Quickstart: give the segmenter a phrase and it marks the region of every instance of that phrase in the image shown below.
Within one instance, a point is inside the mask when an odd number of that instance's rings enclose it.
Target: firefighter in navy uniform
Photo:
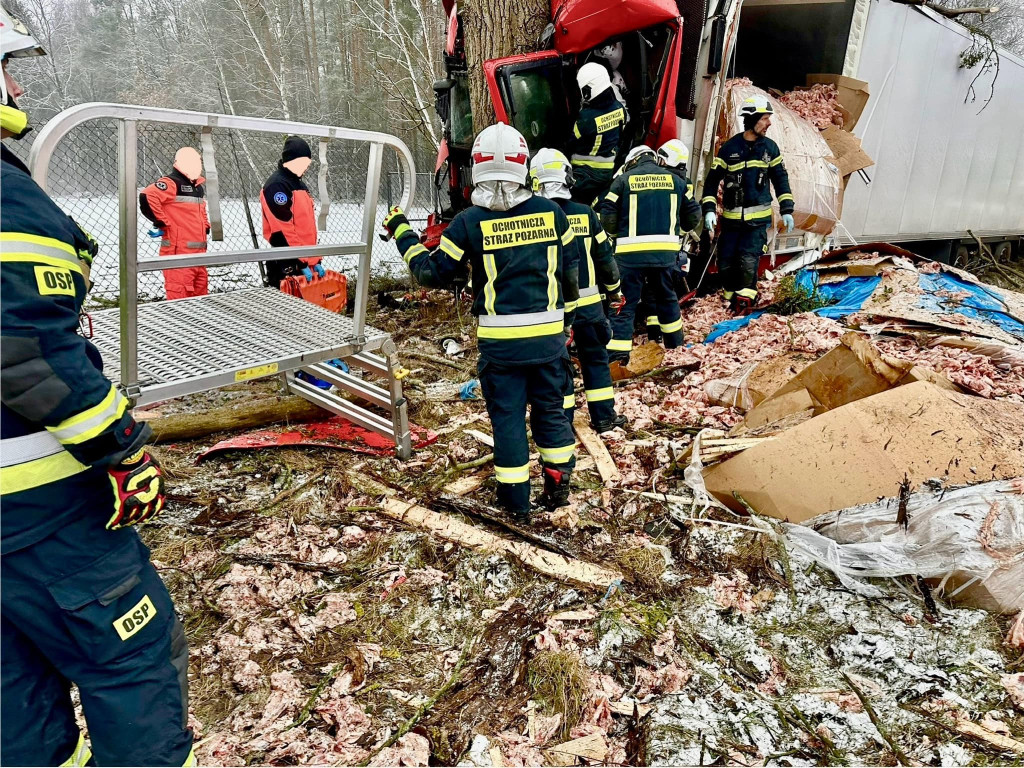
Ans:
[[[573,199],[588,205],[606,192],[612,180],[623,126],[627,120],[625,108],[615,97],[608,71],[602,64],[591,62],[583,65],[577,73],[577,80],[581,93],[582,105],[579,117],[574,125],[571,143],[571,160],[576,181],[572,190]]]
[[[645,281],[651,286],[653,302],[665,348],[675,348],[682,345],[682,324],[672,273],[681,257],[681,235],[699,223],[700,208],[687,193],[687,182],[660,166],[654,150],[642,145],[629,151],[621,174],[616,177],[608,193],[599,203],[598,208],[604,230],[616,238],[615,255],[619,268],[625,302],[622,311],[610,317],[613,336],[608,345],[610,361],[627,364],[632,347],[634,319]]]
[[[572,321],[572,334],[579,360],[591,422],[596,432],[600,433],[624,426],[628,420],[615,412],[614,394],[608,359],[607,345],[611,338],[611,330],[602,305],[602,292],[613,309],[620,309],[623,302],[618,271],[609,240],[594,210],[588,206],[571,200],[572,166],[564,154],[554,149],[545,148],[538,151],[531,162],[531,175],[535,181],[535,188],[540,195],[556,202],[566,215],[574,232],[579,264],[579,296]],[[566,395],[565,406],[570,422],[575,405],[574,387],[570,386]]]
[[[513,128],[500,122],[478,133],[472,149],[473,206],[459,213],[448,226],[437,249],[430,253],[420,242],[400,209],[392,209],[384,222],[416,279],[425,286],[438,287],[451,284],[471,269],[474,314],[478,316],[479,378],[493,430],[498,504],[520,522],[530,521],[529,452],[526,429],[526,408],[530,405],[532,433],[540,454],[544,487],[541,501],[549,510],[568,503],[570,474],[575,464],[575,437],[562,405],[571,376],[564,332],[572,321],[564,309],[578,301],[578,281],[573,232],[564,213],[554,202],[533,194],[527,186],[529,151],[525,139]]]
[[[687,169],[689,153],[685,144],[680,139],[671,139],[663,144],[657,151],[659,161],[663,167],[686,182],[687,194],[692,198],[693,186],[688,176]],[[645,282],[638,316],[643,320],[649,340],[659,342],[663,339],[655,309],[654,292],[652,286]],[[685,282],[684,270],[688,267],[686,251],[682,251],[672,274],[673,282],[677,296],[685,294],[687,290]]]
[[[187,650],[185,637],[167,590],[149,560],[149,552],[132,526],[158,515],[164,504],[164,480],[159,466],[145,448],[152,430],[134,421],[126,400],[103,374],[99,352],[77,332],[95,243],[35,184],[24,165],[4,146],[0,160],[2,195],[0,202],[0,311],[3,315],[0,348],[0,490],[3,512],[0,521],[0,660],[0,757],[5,765],[85,765],[94,754],[95,764],[165,766],[193,764],[192,733],[187,728]],[[2,136],[24,136],[28,119],[14,101],[22,91],[6,72],[10,58],[44,53],[22,24],[0,11],[4,79]],[[91,753],[77,727],[70,692],[72,682],[77,686],[91,741]]]
[[[745,130],[732,137],[721,146],[706,177],[701,201],[706,229],[713,234],[717,223],[717,193],[724,180],[722,224],[718,246],[718,261],[725,297],[735,312],[747,312],[757,304],[756,284],[759,260],[767,250],[767,229],[772,222],[771,185],[775,190],[783,222],[789,232],[794,229],[794,201],[782,155],[777,144],[766,136],[774,109],[763,95],[746,98],[740,109]]]
[[[286,140],[278,168],[267,180],[260,194],[264,237],[272,247],[295,247],[316,245],[319,238],[313,200],[302,178],[311,163],[311,148],[302,137],[290,136]],[[320,278],[326,275],[319,256],[299,259],[284,259],[265,263],[268,283],[277,288],[286,276],[302,274],[308,281],[312,281],[314,271]]]

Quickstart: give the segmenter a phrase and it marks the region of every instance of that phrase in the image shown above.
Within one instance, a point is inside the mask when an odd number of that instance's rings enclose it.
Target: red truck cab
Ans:
[[[548,146],[566,151],[581,101],[575,78],[578,68],[589,61],[610,61],[602,52],[621,46],[621,57],[616,68],[610,66],[630,118],[623,131],[620,156],[641,142],[653,147],[679,135],[679,120],[693,120],[697,112],[698,64],[707,13],[704,0],[552,0],[550,22],[537,45],[537,52],[486,61],[483,69],[497,118],[514,126],[524,135],[532,151]],[[438,209],[429,221],[424,241],[432,248],[449,219],[469,204],[470,178],[470,152],[474,135],[461,23],[455,0],[444,0],[449,22],[445,54],[446,77],[434,84],[438,112],[443,124],[443,136],[435,169]],[[707,71],[718,72],[722,56]]]

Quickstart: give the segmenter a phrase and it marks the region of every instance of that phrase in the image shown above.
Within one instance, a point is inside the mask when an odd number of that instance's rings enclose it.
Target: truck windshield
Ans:
[[[557,61],[538,68],[526,68],[508,73],[507,78],[510,94],[510,111],[514,127],[523,134],[531,148],[550,147],[561,147],[565,141],[567,132],[565,115],[566,105],[561,90],[559,65]]]
[[[473,132],[473,118],[471,109],[468,80],[464,72],[453,77],[454,84],[451,90],[450,105],[451,139],[453,145],[467,150],[471,148],[474,137]]]

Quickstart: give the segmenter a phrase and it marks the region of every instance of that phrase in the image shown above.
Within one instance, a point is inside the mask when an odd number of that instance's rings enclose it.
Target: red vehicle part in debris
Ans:
[[[266,448],[301,446],[336,448],[379,456],[392,455],[396,447],[391,439],[356,425],[341,417],[334,417],[327,420],[296,425],[290,428],[264,430],[251,432],[221,441],[198,456],[197,463],[217,453],[230,450],[254,450]],[[419,449],[436,442],[438,436],[433,432],[414,425],[410,425],[414,449]]]
[[[679,17],[679,8],[674,0],[552,0],[551,14],[556,30],[554,38],[555,49],[562,53],[579,53],[589,50],[604,41],[622,34],[666,22]]]

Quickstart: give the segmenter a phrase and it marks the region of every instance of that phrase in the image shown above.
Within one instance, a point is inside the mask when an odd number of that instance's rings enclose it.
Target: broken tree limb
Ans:
[[[494,453],[487,453],[473,460],[455,465],[455,471],[477,468],[488,463],[494,459]]]
[[[386,517],[435,534],[440,537],[458,544],[487,552],[504,553],[516,559],[524,565],[550,578],[587,587],[605,589],[614,582],[622,579],[622,574],[617,571],[562,555],[522,542],[513,542],[489,532],[418,505],[388,497],[382,504],[381,511]]]
[[[253,428],[279,422],[302,422],[330,418],[332,414],[298,396],[281,396],[254,400],[197,413],[189,412],[157,417],[146,421],[152,427],[157,444],[199,438],[219,432]]]
[[[893,0],[899,3],[926,7],[948,18],[955,18],[961,15],[975,13],[981,15],[995,13],[999,11],[999,6],[973,6],[954,8],[944,6],[928,0]]]
[[[466,365],[457,363],[457,362],[414,350],[410,350],[402,349],[402,355],[413,358],[420,359],[440,365],[452,368],[462,373],[468,373],[469,368]]]
[[[494,447],[494,440],[491,436],[476,429],[465,429],[464,433],[474,438],[486,446],[493,449]]]
[[[600,476],[605,483],[619,482],[622,478],[606,447],[601,439],[588,423],[588,415],[577,411],[573,426],[581,442],[594,459]]]
[[[485,475],[470,475],[458,479],[447,484],[442,487],[442,491],[453,496],[460,497],[472,492],[482,486],[486,480]]]
[[[550,534],[539,532],[529,526],[520,526],[499,515],[497,511],[478,501],[450,495],[441,495],[436,499],[435,503],[444,509],[454,513],[464,515],[501,528],[531,543],[554,551],[566,557],[575,557],[574,553],[561,546]]]
[[[883,727],[880,719],[874,709],[870,700],[845,672],[841,672],[842,677],[861,702],[865,711],[881,737],[889,746],[900,765],[908,766],[913,764],[905,753]]]

